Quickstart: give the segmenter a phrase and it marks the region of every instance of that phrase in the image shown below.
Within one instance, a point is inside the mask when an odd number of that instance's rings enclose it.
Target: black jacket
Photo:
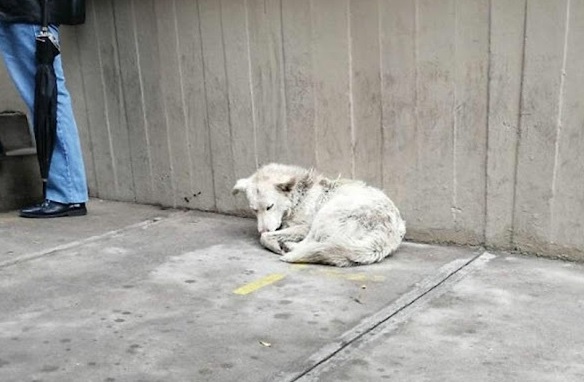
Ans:
[[[41,0],[0,0],[0,20],[12,23],[22,23],[41,24]],[[49,23],[54,24],[80,24],[84,22],[85,12],[84,0],[48,0],[50,12]]]

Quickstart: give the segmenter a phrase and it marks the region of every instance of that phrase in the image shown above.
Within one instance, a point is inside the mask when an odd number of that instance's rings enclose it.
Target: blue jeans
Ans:
[[[88,195],[86,177],[78,132],[72,108],[71,98],[65,84],[61,55],[55,59],[54,66],[57,79],[58,94],[57,117],[57,138],[51,164],[47,185],[47,199],[62,203],[82,203],[87,201]],[[36,66],[35,57],[35,37],[39,30],[39,26],[27,24],[11,24],[0,21],[0,49],[9,74],[32,115],[34,103]],[[58,38],[58,28],[50,27],[53,34]]]

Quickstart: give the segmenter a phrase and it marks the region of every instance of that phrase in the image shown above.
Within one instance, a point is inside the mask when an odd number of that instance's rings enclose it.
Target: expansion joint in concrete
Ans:
[[[346,332],[336,340],[326,345],[303,362],[295,364],[296,369],[288,372],[282,372],[270,378],[270,381],[287,382],[299,382],[318,381],[319,375],[338,359],[343,358],[341,354],[359,341],[390,324],[395,327],[400,323],[407,321],[418,309],[418,305],[424,305],[429,301],[440,296],[469,274],[481,268],[489,261],[496,256],[485,251],[469,259],[458,259],[443,266],[432,275],[424,279],[414,286],[414,288],[391,304],[371,316],[366,318],[357,325]]]
[[[125,234],[125,233],[140,229],[145,229],[165,221],[177,219],[184,215],[186,212],[178,212],[166,217],[156,217],[134,224],[123,227],[119,229],[109,231],[99,235],[92,236],[82,239],[74,241],[55,247],[32,253],[22,255],[4,262],[0,262],[0,269],[4,269],[13,266],[43,258],[56,255],[64,251],[70,250],[85,245]]]

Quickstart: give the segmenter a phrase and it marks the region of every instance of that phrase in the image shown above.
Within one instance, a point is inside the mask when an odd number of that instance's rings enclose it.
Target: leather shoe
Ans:
[[[21,217],[30,218],[51,218],[71,216],[83,216],[87,214],[85,203],[64,204],[48,200],[46,200],[41,204],[21,209],[20,214]]]

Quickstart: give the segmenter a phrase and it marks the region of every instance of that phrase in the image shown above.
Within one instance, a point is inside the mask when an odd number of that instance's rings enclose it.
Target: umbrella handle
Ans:
[[[49,19],[49,11],[48,0],[42,0],[41,7],[42,5],[41,11],[42,9],[41,29],[44,33],[48,31]]]

